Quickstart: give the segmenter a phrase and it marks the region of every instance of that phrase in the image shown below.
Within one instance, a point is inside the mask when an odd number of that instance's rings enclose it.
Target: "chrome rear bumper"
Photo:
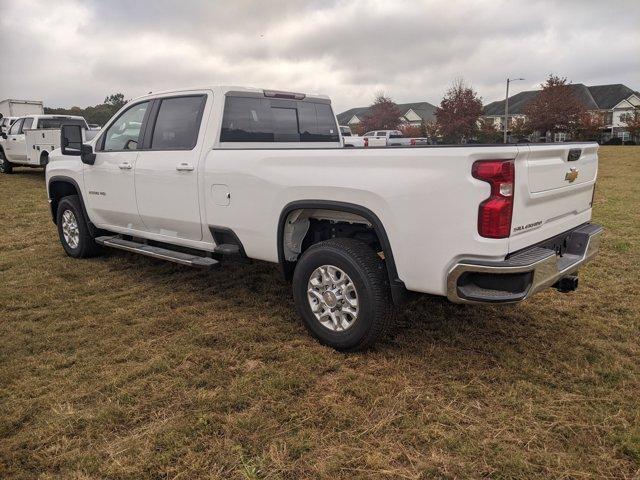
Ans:
[[[520,251],[500,262],[484,262],[473,260],[462,260],[453,266],[447,277],[447,296],[450,301],[457,303],[511,303],[521,301],[540,291],[553,285],[561,279],[576,272],[581,266],[593,258],[598,250],[603,230],[600,225],[588,223],[574,229],[540,244]]]

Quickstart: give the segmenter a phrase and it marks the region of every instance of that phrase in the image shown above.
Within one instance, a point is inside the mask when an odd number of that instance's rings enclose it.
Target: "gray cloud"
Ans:
[[[398,101],[429,101],[437,104],[453,79],[462,76],[488,102],[502,97],[505,76],[521,76],[528,79],[515,87],[519,89],[535,88],[551,71],[565,76],[577,84],[624,83],[637,90],[640,86],[640,3],[636,1],[597,2],[577,1],[512,1],[508,2],[446,1],[264,1],[60,0],[53,6],[47,0],[0,1],[0,40],[3,47],[0,98],[15,97],[41,98],[50,106],[84,106],[98,103],[108,94],[119,90],[131,97],[166,88],[223,83],[325,93],[333,97],[337,110],[368,104],[376,91],[383,90]]]

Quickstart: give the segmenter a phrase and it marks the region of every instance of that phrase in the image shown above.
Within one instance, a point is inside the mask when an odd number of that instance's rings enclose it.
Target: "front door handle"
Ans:
[[[132,169],[132,165],[131,164],[127,162],[122,162],[124,163],[121,163],[117,166],[122,170],[128,170]]]
[[[176,166],[176,168],[177,171],[192,171],[194,170],[194,166],[190,164],[186,163],[182,163]]]

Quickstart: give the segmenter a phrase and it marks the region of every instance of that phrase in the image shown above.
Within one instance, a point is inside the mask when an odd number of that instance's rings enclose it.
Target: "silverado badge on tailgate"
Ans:
[[[574,168],[571,168],[570,171],[565,174],[565,180],[571,183],[577,179],[579,173],[578,169]]]

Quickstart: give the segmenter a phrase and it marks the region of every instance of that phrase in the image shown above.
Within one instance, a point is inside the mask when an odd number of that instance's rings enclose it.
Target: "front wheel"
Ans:
[[[304,252],[296,266],[293,279],[293,293],[297,309],[310,333],[322,343],[338,350],[347,351],[361,350],[372,345],[387,332],[392,320],[391,296],[384,262],[366,243],[357,240],[345,238],[336,238],[317,243]]]
[[[13,165],[8,161],[4,152],[4,151],[0,150],[0,173],[6,174],[10,174],[13,173]]]
[[[57,215],[57,224],[60,241],[67,255],[76,258],[85,258],[94,256],[99,253],[99,246],[95,243],[85,219],[78,195],[72,195],[63,198],[58,204]]]

